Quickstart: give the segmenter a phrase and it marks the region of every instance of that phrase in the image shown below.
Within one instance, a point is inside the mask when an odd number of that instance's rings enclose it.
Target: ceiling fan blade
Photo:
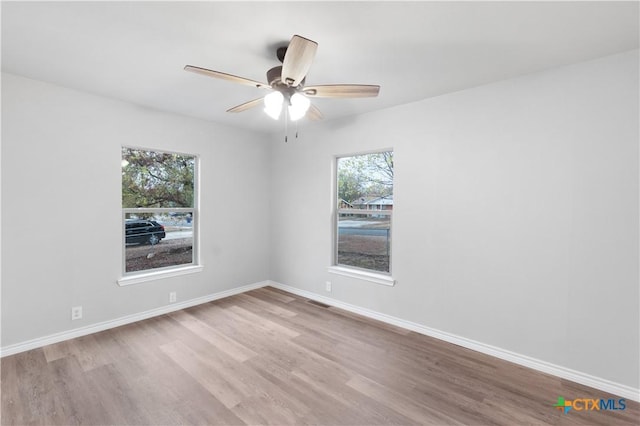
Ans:
[[[229,74],[208,69],[190,65],[185,65],[184,70],[196,73],[203,75],[217,78],[245,85],[261,88],[272,88],[269,84],[264,83]]]
[[[297,35],[293,35],[285,54],[282,67],[281,81],[295,88],[300,84],[307,74],[315,56],[318,44],[313,41]]]
[[[226,111],[229,112],[236,113],[245,111],[249,109],[257,106],[263,103],[263,98],[259,98],[244,103],[229,109],[229,110]]]
[[[306,117],[310,120],[314,121],[318,121],[322,119],[324,117],[323,116],[319,109],[312,104],[311,104],[306,114]]]
[[[380,86],[376,85],[363,85],[341,84],[336,85],[330,85],[308,86],[304,88],[303,92],[306,96],[324,98],[350,98],[371,97],[375,97],[379,95]]]

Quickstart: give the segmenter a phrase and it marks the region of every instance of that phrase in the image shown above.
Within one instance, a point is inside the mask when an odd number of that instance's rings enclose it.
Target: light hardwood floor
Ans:
[[[565,414],[553,407],[558,398],[613,398],[617,397],[444,342],[326,306],[271,288],[264,288],[158,317],[1,359],[2,385],[1,425],[71,425],[270,424],[367,425],[390,424],[556,424],[639,424],[640,404],[627,400],[626,411],[571,411]]]

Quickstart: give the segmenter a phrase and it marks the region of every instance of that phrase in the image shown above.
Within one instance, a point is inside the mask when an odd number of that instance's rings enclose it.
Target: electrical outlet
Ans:
[[[330,281],[326,281],[325,286],[327,292],[331,292],[332,290],[332,285]]]
[[[83,314],[82,310],[82,306],[71,307],[71,319],[73,320],[77,320],[82,319]]]
[[[176,292],[170,292],[169,295],[169,303],[175,303],[177,300],[177,296]]]

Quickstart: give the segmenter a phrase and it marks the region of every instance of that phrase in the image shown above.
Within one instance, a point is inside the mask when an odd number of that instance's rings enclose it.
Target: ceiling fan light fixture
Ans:
[[[306,113],[310,106],[310,100],[305,96],[299,93],[294,93],[290,99],[290,105],[288,106],[289,114],[292,121],[295,121],[305,116]]]
[[[278,120],[281,112],[284,99],[284,96],[279,91],[274,91],[264,97],[264,101],[265,107],[264,109],[265,113],[275,120]]]
[[[285,122],[298,120],[303,117],[316,121],[322,119],[322,114],[315,105],[311,105],[309,98],[352,98],[375,97],[379,94],[380,86],[374,85],[350,84],[334,84],[328,85],[306,86],[306,76],[315,57],[318,44],[314,41],[298,35],[294,35],[288,45],[278,48],[277,57],[283,65],[274,67],[267,71],[267,78],[268,84],[230,74],[191,65],[185,65],[184,70],[260,89],[269,89],[273,92],[265,96],[242,103],[227,110],[231,113],[239,113],[258,106],[264,102],[264,112],[275,120],[279,120],[285,105]]]

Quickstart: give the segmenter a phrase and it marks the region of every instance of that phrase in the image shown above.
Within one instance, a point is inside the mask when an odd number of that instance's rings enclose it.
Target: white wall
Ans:
[[[374,113],[303,129],[300,140],[284,144],[278,134],[272,142],[272,189],[271,280],[308,291],[638,389],[639,317],[638,234],[639,230],[638,141],[638,51],[631,52],[496,83]],[[392,244],[394,288],[327,273],[331,260],[331,175],[333,156],[389,147],[394,148],[396,169]],[[330,295],[323,290],[327,279],[334,284]]]
[[[254,207],[268,205],[268,147],[263,136],[202,121],[159,112],[8,74],[2,74],[2,347],[76,328],[122,317],[167,305],[169,291],[176,291],[179,302],[268,279],[268,213],[252,214]],[[123,287],[115,283],[122,273],[120,167],[122,144],[199,154],[201,161],[201,260],[205,267],[201,273]],[[84,319],[70,322],[70,307],[83,305]]]

